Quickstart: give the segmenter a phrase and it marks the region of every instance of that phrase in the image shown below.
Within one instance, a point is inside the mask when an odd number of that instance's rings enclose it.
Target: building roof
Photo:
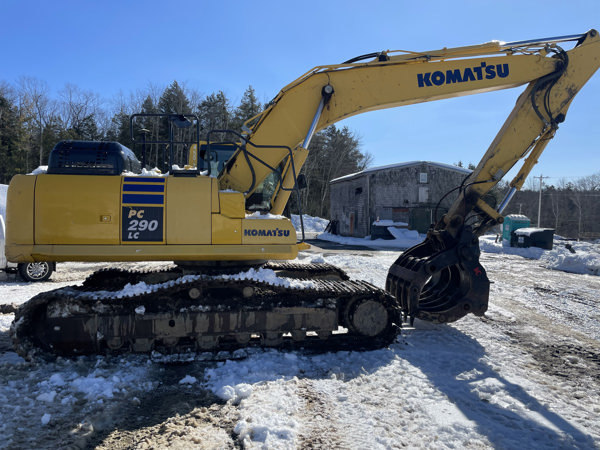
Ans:
[[[409,167],[425,164],[442,168],[466,174],[472,173],[472,170],[448,164],[429,161],[411,161],[409,162],[405,162],[382,166],[368,168],[360,172],[350,174],[331,180],[330,183],[334,183],[348,180],[360,177],[368,173],[373,172],[390,169]]]

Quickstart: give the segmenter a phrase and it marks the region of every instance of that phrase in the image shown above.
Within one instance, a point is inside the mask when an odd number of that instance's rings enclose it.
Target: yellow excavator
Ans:
[[[479,261],[478,237],[503,220],[502,212],[515,191],[519,189],[565,117],[571,101],[600,65],[600,37],[595,29],[584,34],[506,43],[494,41],[478,45],[421,52],[387,51],[364,55],[339,64],[315,67],[282,89],[261,113],[250,119],[232,141],[212,148],[210,136],[192,148],[196,168],[178,170],[171,165],[164,176],[143,171],[132,152],[118,143],[62,142],[51,152],[47,173],[14,176],[8,189],[6,253],[8,260],[19,263],[39,261],[175,261],[175,265],[156,271],[104,270],[93,274],[80,286],[67,287],[40,294],[26,302],[16,314],[11,333],[17,350],[25,355],[37,349],[67,355],[91,353],[204,350],[217,351],[252,345],[359,349],[383,346],[394,340],[403,319],[418,319],[440,323],[454,321],[469,313],[482,315],[488,306],[489,280]],[[306,244],[298,241],[290,220],[282,215],[291,193],[298,189],[300,170],[308,155],[312,134],[349,116],[370,111],[526,85],[514,108],[474,171],[457,188],[458,196],[447,213],[431,227],[424,242],[402,253],[389,270],[385,291],[362,281],[349,280],[344,272],[330,265],[290,262]],[[485,202],[483,197],[522,159],[523,165],[510,184],[510,192],[496,209]],[[209,174],[210,158],[228,151]],[[171,121],[194,122],[184,115],[172,115]]]

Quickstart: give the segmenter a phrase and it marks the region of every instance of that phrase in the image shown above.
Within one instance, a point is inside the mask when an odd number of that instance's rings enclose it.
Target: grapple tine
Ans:
[[[450,239],[446,231],[430,231],[424,241],[404,252],[390,268],[386,282],[386,290],[396,297],[402,309],[405,318],[409,318],[411,325],[416,318],[437,323],[453,322],[470,313],[480,316],[487,310],[490,283],[485,270],[479,261],[479,244],[470,227],[465,226],[458,239]]]

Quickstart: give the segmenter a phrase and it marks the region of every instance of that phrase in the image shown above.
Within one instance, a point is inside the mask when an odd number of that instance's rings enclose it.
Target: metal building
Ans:
[[[447,164],[425,161],[414,161],[372,168],[356,173],[344,176],[330,181],[331,220],[333,231],[344,236],[364,237],[371,234],[373,221],[379,220],[390,220],[397,223],[405,223],[408,228],[425,233],[434,219],[434,212],[439,200],[452,189],[459,186],[471,170]],[[437,210],[438,219],[457,197],[457,190],[443,199]]]

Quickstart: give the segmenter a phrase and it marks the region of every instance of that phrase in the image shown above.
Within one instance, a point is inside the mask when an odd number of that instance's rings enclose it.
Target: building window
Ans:
[[[419,172],[419,182],[422,183],[427,183],[428,181],[428,174],[426,173],[421,172],[420,174]]]
[[[362,187],[359,187],[355,189],[355,195],[359,195],[361,194],[363,190]]]

